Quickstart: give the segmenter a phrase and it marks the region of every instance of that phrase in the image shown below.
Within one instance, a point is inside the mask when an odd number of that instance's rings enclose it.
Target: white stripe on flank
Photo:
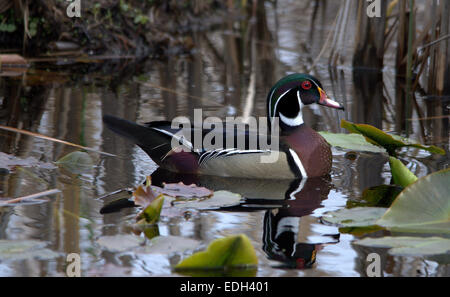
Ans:
[[[302,175],[302,179],[304,179],[308,178],[306,171],[300,159],[295,151],[291,149],[289,149],[289,151],[291,154],[291,155],[299,169]]]
[[[296,198],[295,195],[303,190],[304,185],[306,184],[307,179],[306,175],[305,177],[302,177],[299,187],[294,191],[290,194],[290,198],[293,200],[297,199]]]

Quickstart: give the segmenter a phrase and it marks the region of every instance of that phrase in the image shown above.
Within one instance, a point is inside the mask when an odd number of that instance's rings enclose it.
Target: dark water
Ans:
[[[94,166],[75,173],[65,169],[21,168],[0,176],[0,197],[18,197],[57,187],[62,192],[43,203],[0,208],[0,239],[19,240],[33,239],[48,242],[48,248],[59,255],[50,259],[18,259],[0,260],[0,276],[65,276],[67,253],[81,254],[82,275],[116,275],[151,276],[172,275],[171,266],[179,260],[180,254],[163,251],[110,251],[98,243],[99,238],[121,234],[131,234],[131,225],[138,210],[130,208],[111,214],[100,214],[100,208],[118,196],[101,197],[110,192],[137,185],[158,168],[145,153],[103,126],[102,115],[110,114],[138,122],[170,120],[178,115],[192,117],[194,108],[201,108],[204,116],[266,116],[266,94],[275,81],[291,72],[305,72],[318,55],[332,25],[338,3],[330,2],[313,23],[310,17],[313,7],[302,1],[281,1],[276,8],[271,5],[261,6],[254,18],[230,20],[214,31],[191,34],[196,50],[191,56],[171,57],[164,61],[116,61],[90,65],[61,66],[38,64],[24,76],[0,78],[0,124],[36,132],[117,155],[112,157],[91,153]],[[249,201],[247,206],[227,210],[199,212],[190,218],[163,216],[158,226],[160,236],[176,236],[197,241],[203,246],[218,237],[242,233],[247,235],[256,249],[259,261],[257,276],[366,276],[367,255],[371,250],[351,245],[356,236],[342,233],[335,227],[322,224],[319,219],[323,213],[343,208],[349,200],[359,200],[364,189],[391,182],[386,155],[357,152],[356,158],[349,158],[346,151],[333,149],[334,161],[331,180],[310,180],[300,193],[292,193],[292,184],[276,182],[264,186],[257,182],[225,180],[207,181],[216,189],[225,188],[257,199],[262,191],[279,201],[262,205]],[[346,112],[339,112],[319,107],[307,107],[304,113],[305,122],[318,131],[344,132],[340,127],[340,119],[368,124],[430,144],[435,144],[448,149],[448,101],[417,94],[417,102],[410,117],[405,116],[403,104],[393,68],[388,66],[380,72],[366,70],[353,72],[350,66],[352,45],[347,44],[348,61],[336,69],[328,69],[326,58],[320,59],[311,73],[319,78],[328,94],[346,106]],[[0,130],[0,151],[24,158],[31,156],[43,162],[55,161],[73,151],[72,147],[33,137]],[[449,266],[417,257],[393,257],[379,249],[382,259],[383,275],[391,276],[449,275]],[[449,166],[449,158],[409,149],[406,160],[419,177]],[[388,231],[379,231],[371,236],[389,235]],[[388,64],[394,60],[388,56]]]

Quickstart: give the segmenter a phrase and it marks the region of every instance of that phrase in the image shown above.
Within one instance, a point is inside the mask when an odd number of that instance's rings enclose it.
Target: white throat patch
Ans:
[[[289,126],[299,126],[303,124],[304,124],[302,112],[303,105],[300,94],[300,90],[297,91],[297,96],[299,107],[299,111],[298,115],[294,118],[289,118],[280,113],[279,114],[280,120],[285,124]]]

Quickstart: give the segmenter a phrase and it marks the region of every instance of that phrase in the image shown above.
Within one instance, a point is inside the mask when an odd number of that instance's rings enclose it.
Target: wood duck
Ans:
[[[103,117],[104,123],[113,131],[131,140],[144,150],[161,168],[178,173],[187,174],[260,179],[296,179],[325,176],[330,172],[332,163],[332,153],[329,145],[323,137],[303,122],[302,108],[313,103],[337,109],[344,109],[340,104],[330,99],[323,90],[320,82],[311,75],[297,73],[286,76],[277,82],[271,89],[267,98],[267,109],[269,126],[273,129],[275,121],[279,122],[279,151],[260,149],[259,143],[257,149],[230,147],[212,150],[204,149],[195,149],[192,143],[183,139],[178,139],[184,150],[172,146],[173,138],[177,136],[180,129],[173,129],[170,122],[164,121],[151,122],[141,125],[109,115]],[[242,131],[235,129],[224,133],[224,140],[230,137],[236,138],[243,133],[247,144],[253,132],[248,130]],[[276,162],[261,162],[261,156],[267,156],[277,152]],[[202,129],[201,134],[204,138],[212,129]],[[192,139],[197,128],[191,127]]]

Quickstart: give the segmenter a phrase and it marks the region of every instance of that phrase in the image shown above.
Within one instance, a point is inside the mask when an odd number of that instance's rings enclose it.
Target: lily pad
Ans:
[[[203,199],[187,200],[175,200],[173,203],[175,207],[182,208],[191,208],[200,210],[215,209],[225,207],[229,207],[239,205],[241,201],[242,196],[238,194],[225,191],[216,191],[212,196]]]
[[[389,157],[389,161],[393,180],[394,184],[398,185],[402,187],[406,187],[411,184],[415,182],[418,178],[403,164],[400,160],[393,157]]]
[[[450,233],[450,169],[447,169],[431,174],[420,179],[406,188],[397,198],[385,214],[377,222],[378,225],[386,227],[393,230],[408,232],[431,233]]]
[[[97,242],[101,247],[107,250],[114,252],[124,252],[140,246],[145,240],[144,238],[129,234],[117,234],[119,235],[107,236],[103,236],[98,239]]]
[[[9,169],[10,170],[17,166],[24,167],[38,167],[44,169],[53,169],[57,168],[56,166],[51,163],[48,163],[42,162],[33,157],[22,158],[11,155],[1,152],[0,153],[0,167],[5,173],[9,173]]]
[[[353,242],[356,244],[371,247],[376,247],[389,248],[389,254],[394,255],[413,256],[422,255],[426,256],[446,254],[450,252],[450,239],[438,237],[430,237],[426,238],[420,237],[384,237],[382,238],[367,238]]]
[[[158,236],[151,239],[147,245],[140,247],[135,251],[139,253],[152,254],[156,254],[169,255],[173,253],[183,253],[189,250],[194,250],[199,247],[200,241],[184,237],[178,236]]]
[[[15,260],[36,259],[47,260],[56,258],[60,256],[59,254],[47,248],[46,249],[47,244],[46,242],[34,240],[0,240],[0,261],[9,260]]]
[[[378,219],[380,219],[386,211],[386,208],[374,207],[355,207],[357,208],[347,209],[346,208],[331,212],[326,213],[322,218],[322,220],[330,224],[338,225],[340,227],[362,227],[375,226]]]
[[[85,172],[90,170],[94,165],[93,166],[93,161],[89,154],[85,152],[79,151],[75,151],[66,155],[54,163],[61,165],[62,166],[69,171],[75,174],[81,174]]]
[[[384,153],[387,151],[382,147],[378,146],[368,142],[365,137],[359,134],[349,134],[337,133],[323,132],[319,132],[325,139],[329,144],[335,147],[339,147],[343,149],[347,149],[355,151],[362,151],[378,153]]]
[[[152,187],[155,192],[166,195],[174,197],[192,198],[197,197],[199,198],[204,197],[208,197],[212,196],[214,192],[204,187],[200,187],[194,184],[186,185],[182,182],[178,183],[164,184],[164,188],[156,187],[157,186]]]
[[[203,270],[208,269],[220,269],[237,267],[242,268],[253,268],[258,264],[258,260],[254,248],[246,235],[241,234],[214,240],[208,247],[206,251],[196,253],[180,262],[175,268],[177,271],[197,269]]]
[[[425,150],[434,153],[444,155],[446,154],[444,150],[438,147],[432,145],[428,146],[423,145],[402,137],[388,134],[377,128],[373,126],[365,124],[356,124],[343,120],[341,122],[341,127],[346,129],[350,132],[360,134],[364,136],[368,142],[372,143],[372,144],[384,147],[390,155],[395,156],[395,150],[399,148],[406,147],[413,147]]]

